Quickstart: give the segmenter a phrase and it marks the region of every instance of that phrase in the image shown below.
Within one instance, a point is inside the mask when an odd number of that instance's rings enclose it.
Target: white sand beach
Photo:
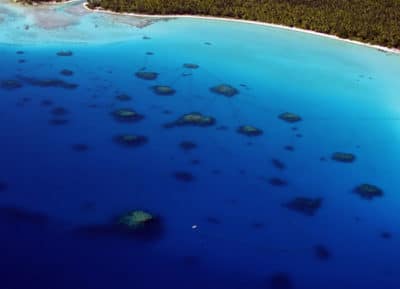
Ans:
[[[400,49],[391,48],[373,44],[367,43],[349,39],[341,38],[337,36],[304,29],[276,24],[256,21],[237,19],[222,17],[205,16],[191,15],[154,15],[148,14],[126,13],[120,13],[108,10],[100,9],[90,9],[85,1],[83,5],[87,10],[100,13],[105,13],[117,15],[125,15],[129,16],[151,18],[162,19],[185,18],[190,18],[210,20],[227,21],[258,25],[300,32],[333,39],[364,46],[377,49],[384,52],[400,54]]]

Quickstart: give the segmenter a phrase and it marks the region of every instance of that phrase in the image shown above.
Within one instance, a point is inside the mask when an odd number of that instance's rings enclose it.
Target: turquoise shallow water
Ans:
[[[84,14],[76,5],[42,9],[39,14],[27,8],[22,9],[2,3],[0,7],[0,48],[1,56],[0,81],[15,80],[22,86],[14,89],[0,88],[0,129],[1,133],[0,174],[1,288],[189,288],[373,288],[398,289],[400,201],[398,195],[400,91],[400,56],[369,48],[301,33],[247,24],[189,19],[159,21],[138,29],[144,20],[98,14]],[[162,229],[155,238],[145,240],[106,229],[114,217],[134,209],[146,209],[162,218]],[[216,123],[208,128],[190,126],[167,128],[163,126],[192,111],[215,117]],[[282,205],[299,196],[324,199],[312,217]],[[113,141],[114,136],[125,133],[145,135],[149,142],[139,147],[122,147]],[[361,183],[371,183],[383,189],[384,196],[365,201],[352,190]],[[132,108],[144,116],[143,120],[132,123],[117,122],[111,114],[118,108]],[[222,83],[230,84],[240,91],[236,96],[228,97],[211,92],[209,88]],[[263,130],[262,136],[250,137],[236,133],[239,125],[251,125]],[[333,152],[355,153],[355,163],[341,163],[330,160]],[[177,91],[174,95],[159,96],[150,89],[154,85],[169,85]],[[302,121],[292,124],[279,120],[278,115],[287,111],[301,115]],[[134,77],[138,70],[159,72],[157,80],[148,81]],[[63,19],[61,27],[51,27],[42,21],[51,14]],[[181,141],[193,141],[198,147],[186,152],[179,147]],[[173,175],[177,172],[189,172],[195,179],[183,182]],[[278,178],[288,183],[282,186],[271,185],[270,178]],[[64,107],[68,113],[54,116],[53,108]],[[55,87],[55,83],[78,85],[70,89]],[[126,93],[133,99],[123,102],[115,97]],[[183,68],[184,63],[198,63],[199,69]],[[72,56],[57,56],[58,51],[72,51]],[[62,69],[72,70],[71,77],[60,74]],[[53,119],[66,120],[64,124],[50,124]],[[326,250],[318,255],[314,247],[318,245]],[[278,168],[274,159],[285,166]]]

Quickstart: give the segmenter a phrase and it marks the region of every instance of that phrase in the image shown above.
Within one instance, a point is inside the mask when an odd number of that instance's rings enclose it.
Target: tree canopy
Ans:
[[[400,48],[400,0],[277,0],[88,0],[88,7],[93,8],[101,8],[118,12],[130,12],[152,14],[181,14],[204,15],[261,21],[306,29],[375,44],[391,47]]]

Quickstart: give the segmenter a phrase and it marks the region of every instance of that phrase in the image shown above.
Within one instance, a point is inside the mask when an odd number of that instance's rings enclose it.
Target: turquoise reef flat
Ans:
[[[156,20],[88,12],[79,3],[31,8],[0,1],[0,133],[0,220],[1,288],[82,289],[235,288],[398,289],[400,201],[398,173],[400,166],[400,55],[323,37],[264,26],[213,20],[189,19]]]

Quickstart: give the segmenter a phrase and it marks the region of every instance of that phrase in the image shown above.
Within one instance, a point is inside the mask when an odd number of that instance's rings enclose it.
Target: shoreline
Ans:
[[[392,53],[400,55],[400,49],[392,48],[374,44],[359,41],[345,38],[338,37],[338,36],[300,28],[286,26],[284,25],[250,20],[238,19],[225,17],[221,17],[201,15],[191,15],[185,14],[179,15],[161,15],[145,14],[122,12],[117,12],[100,8],[92,9],[87,6],[87,1],[83,5],[85,9],[94,13],[103,13],[115,15],[132,16],[137,17],[148,18],[165,19],[188,18],[196,19],[213,20],[230,22],[234,22],[246,24],[250,24],[282,29],[309,34],[341,41],[375,49],[387,53]],[[78,0],[70,0],[71,2]]]
[[[80,2],[80,0],[71,0],[55,1],[34,2],[32,4],[28,4],[14,0],[12,2],[15,4],[21,5],[27,7],[31,6],[35,7],[39,7],[54,6],[68,4],[75,2]],[[85,2],[84,4],[86,4]],[[87,9],[89,9],[88,7]]]

